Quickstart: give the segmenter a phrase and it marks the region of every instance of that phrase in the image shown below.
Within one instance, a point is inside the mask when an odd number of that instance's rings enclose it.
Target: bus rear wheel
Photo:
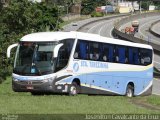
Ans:
[[[72,96],[74,96],[78,94],[79,88],[79,87],[76,82],[73,82],[70,87],[69,91],[69,95]]]
[[[132,97],[134,96],[134,90],[133,86],[129,85],[128,84],[126,91],[126,96],[131,98]]]

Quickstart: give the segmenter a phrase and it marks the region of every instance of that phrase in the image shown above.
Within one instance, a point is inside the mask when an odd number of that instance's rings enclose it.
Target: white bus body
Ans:
[[[78,93],[91,94],[109,94],[126,95],[128,96],[147,95],[151,94],[152,90],[153,70],[153,50],[151,46],[147,45],[124,41],[116,39],[103,37],[98,35],[91,34],[78,32],[45,32],[43,33],[35,33],[24,36],[19,42],[16,54],[13,73],[12,75],[13,79],[13,90],[17,92],[30,92],[35,93],[42,92],[69,93],[73,95]],[[9,55],[10,50],[8,50]]]

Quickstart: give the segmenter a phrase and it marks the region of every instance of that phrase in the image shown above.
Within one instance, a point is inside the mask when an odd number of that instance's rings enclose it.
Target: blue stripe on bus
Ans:
[[[126,93],[126,89],[127,85],[129,82],[133,82],[135,87],[134,89],[135,95],[138,95],[149,85],[153,78],[153,68],[150,68],[150,69],[143,71],[114,71],[108,72],[110,71],[105,72],[101,72],[89,73],[76,76],[74,76],[70,77],[58,82],[59,84],[64,83],[69,83],[71,84],[74,78],[78,78],[80,80],[81,84],[90,85],[96,86],[104,89],[112,91],[119,94],[124,95]]]

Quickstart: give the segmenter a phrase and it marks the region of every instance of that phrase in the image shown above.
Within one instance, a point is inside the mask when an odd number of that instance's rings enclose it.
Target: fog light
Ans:
[[[62,89],[62,86],[57,86],[57,89]]]

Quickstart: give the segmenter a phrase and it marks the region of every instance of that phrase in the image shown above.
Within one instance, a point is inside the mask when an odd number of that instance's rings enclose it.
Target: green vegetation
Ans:
[[[158,8],[156,9],[160,9],[160,2],[159,1],[155,1],[149,0],[151,1],[142,1],[141,6],[144,10],[149,10],[149,5],[154,5]]]
[[[91,14],[94,10],[95,12],[95,8],[99,6],[105,6],[106,4],[106,0],[82,0],[82,5],[81,3],[82,9],[81,10],[81,14],[86,15]]]
[[[45,4],[45,2],[41,3],[35,3],[31,2],[28,0],[11,0],[8,6],[3,8],[1,3],[0,6],[0,56],[1,54],[0,61],[0,84],[12,71],[11,61],[13,64],[13,56],[15,56],[11,54],[12,58],[8,60],[6,57],[6,53],[8,46],[19,41],[20,38],[25,35],[28,34],[35,32],[52,31],[56,31],[60,29],[64,24],[72,22],[73,21],[68,21],[64,23],[60,17],[61,15],[65,13],[65,14],[70,12],[71,7],[77,3],[82,3],[82,14],[89,14],[93,11],[95,7],[107,4],[105,0],[47,0]],[[102,16],[102,14],[98,13],[92,16]]]
[[[104,13],[100,12],[95,12],[95,11],[91,13],[91,17],[103,17],[104,15]]]
[[[147,98],[147,101],[151,104],[153,104],[160,107],[160,96],[153,95],[153,96]]]
[[[160,111],[151,110],[137,106],[131,103],[130,100],[132,99],[121,96],[96,96],[80,95],[76,96],[58,95],[51,95],[37,96],[33,96],[29,93],[17,93],[12,91],[11,86],[11,79],[10,77],[0,85],[0,114],[8,113],[11,114],[112,114],[110,113],[119,114],[132,114],[130,113],[139,114],[152,113],[156,114],[160,113]],[[139,99],[139,97],[136,97],[133,99]]]
[[[19,41],[20,38],[25,35],[33,32],[52,31],[58,30],[60,28],[59,24],[63,22],[62,21],[59,16],[59,14],[60,14],[57,6],[49,5],[44,4],[46,3],[36,3],[30,2],[27,0],[11,0],[8,7],[5,7],[0,10],[0,56],[1,54],[0,61],[0,82],[2,82],[6,77],[10,72],[11,74],[12,68],[10,62],[11,61],[13,61],[13,58],[10,59],[10,61],[6,58],[6,54],[7,48],[9,45]]]

